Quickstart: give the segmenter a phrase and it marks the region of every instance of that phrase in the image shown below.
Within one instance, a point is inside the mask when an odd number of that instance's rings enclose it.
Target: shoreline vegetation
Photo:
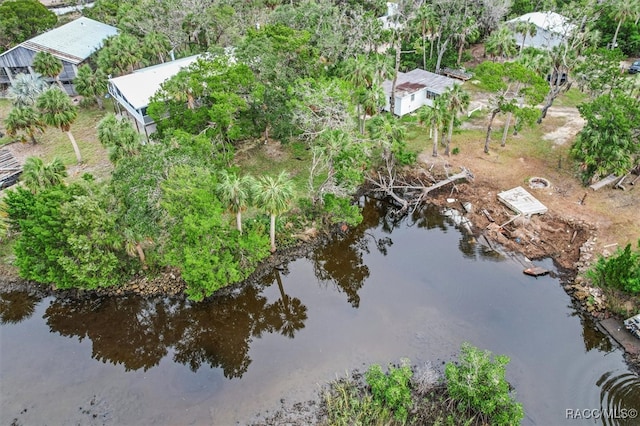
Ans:
[[[512,18],[537,11],[534,2],[519,2],[509,7],[477,7],[477,3],[449,0],[420,4],[400,1],[395,9],[380,1],[255,2],[213,3],[204,11],[196,3],[98,0],[81,14],[119,28],[79,70],[75,85],[81,95],[71,100],[59,87],[63,63],[51,54],[40,54],[35,75],[21,74],[9,88],[11,101],[0,100],[2,143],[24,142],[7,146],[24,166],[20,185],[2,192],[0,292],[15,291],[65,298],[169,295],[199,301],[251,284],[274,268],[348,232],[364,219],[354,200],[366,192],[387,200],[397,216],[424,202],[455,209],[466,218],[477,243],[532,259],[551,257],[559,269],[568,271],[561,281],[576,307],[597,320],[640,313],[640,285],[618,271],[639,259],[622,247],[640,240],[637,204],[632,181],[590,193],[586,186],[612,174],[626,177],[638,175],[639,77],[620,73],[623,62],[639,53],[631,40],[638,35],[637,12],[622,11],[616,2],[594,9],[593,2],[568,2],[558,7],[573,30],[553,49],[525,47],[525,39],[538,30],[528,25],[508,25]],[[514,424],[522,418],[522,407],[512,400],[503,371],[508,359],[464,345],[457,363],[448,363],[443,374],[401,363],[384,370],[379,365],[333,382],[322,396],[321,414],[333,424],[404,424],[409,418],[422,423],[465,424]],[[147,66],[200,53],[199,59],[163,83],[144,109],[157,126],[150,141],[114,108],[113,99],[104,99],[110,76],[118,77]],[[399,72],[467,68],[473,77],[438,93],[416,92],[426,105],[400,118],[383,110],[396,111]],[[35,0],[2,3],[12,26],[1,40],[4,51],[72,17],[58,19]],[[531,190],[549,209],[545,215],[520,218],[497,200],[497,193],[529,182],[535,176],[551,185]],[[483,372],[469,395],[459,381],[471,370]],[[473,178],[437,187],[460,171]],[[428,394],[434,403],[413,412],[416,400]],[[625,352],[630,366],[640,371],[640,355]],[[30,22],[18,19],[25,6]]]

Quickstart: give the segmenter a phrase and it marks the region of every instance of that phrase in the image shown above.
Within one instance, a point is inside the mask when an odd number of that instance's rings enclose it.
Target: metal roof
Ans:
[[[42,34],[18,45],[36,51],[46,51],[59,58],[75,64],[80,63],[86,59],[95,51],[99,49],[106,38],[117,35],[118,29],[114,27],[85,17],[81,17],[64,25]]]
[[[168,62],[137,70],[130,74],[113,78],[109,80],[110,84],[117,88],[120,93],[129,103],[134,109],[139,109],[148,105],[150,99],[160,87],[162,83],[178,73],[181,69],[187,67],[198,59],[199,55],[192,56]]]
[[[568,18],[557,13],[553,12],[531,12],[533,13],[528,13],[508,21],[506,23],[526,22],[530,22],[538,27],[551,32],[563,35],[567,35],[576,26],[570,23]]]
[[[407,73],[399,72],[396,84],[396,97],[403,97],[409,94],[414,93],[426,87],[429,91],[439,95],[451,88],[458,82],[448,77],[420,69],[415,69]],[[384,91],[389,96],[391,92],[392,80],[385,80],[382,85]]]

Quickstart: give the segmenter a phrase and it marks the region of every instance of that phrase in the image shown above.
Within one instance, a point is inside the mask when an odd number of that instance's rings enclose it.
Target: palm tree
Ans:
[[[455,84],[449,91],[445,93],[445,107],[451,116],[449,122],[449,127],[445,150],[445,155],[450,156],[450,144],[452,137],[455,120],[458,114],[465,111],[469,107],[470,101],[470,94],[464,90],[461,85]]]
[[[242,213],[248,206],[251,196],[251,189],[255,184],[255,180],[250,176],[239,177],[234,173],[230,173],[224,169],[220,174],[220,181],[217,186],[217,191],[222,201],[228,204],[230,211],[236,215],[236,223],[238,231],[242,234]]]
[[[362,105],[364,114],[372,117],[378,113],[381,107],[383,107],[385,102],[385,96],[383,88],[379,84],[375,83],[372,87],[365,91],[360,93],[359,101]],[[363,128],[361,129],[361,133],[365,132],[364,131],[364,122],[362,122]]]
[[[82,159],[79,148],[72,133],[69,129],[77,117],[77,110],[66,93],[56,88],[52,88],[42,93],[35,103],[40,112],[42,119],[47,125],[58,128],[62,131],[66,133],[73,147],[78,163],[82,163]]]
[[[139,63],[141,59],[140,54],[140,44],[135,37],[127,34],[121,34],[114,39],[112,47],[117,54],[115,57],[115,61],[116,67],[120,73],[128,72],[132,72]]]
[[[27,74],[19,73],[13,80],[7,91],[8,93],[8,97],[13,100],[13,105],[17,107],[31,106],[35,104],[35,102],[39,95],[49,87],[40,74]]]
[[[271,252],[276,252],[275,237],[276,216],[282,213],[286,210],[293,195],[293,184],[289,177],[288,173],[282,171],[275,180],[269,176],[265,176],[257,180],[254,187],[255,198],[256,204],[270,215],[270,232]]]
[[[350,83],[352,84],[355,90],[353,92],[357,107],[357,113],[360,131],[363,135],[365,116],[361,113],[362,107],[362,100],[363,96],[373,85],[375,71],[371,63],[365,55],[358,55],[357,57],[348,59],[344,61],[342,72],[343,77]]]
[[[528,35],[535,37],[537,34],[537,26],[533,23],[529,21],[520,21],[516,23],[516,24],[514,29],[516,33],[521,34],[523,37],[520,49],[520,55],[522,55],[525,47],[525,42]]]
[[[141,139],[139,132],[132,126],[128,120],[123,119],[119,120],[113,113],[109,113],[98,123],[97,130],[98,141],[108,150],[109,160],[115,164],[122,158],[139,154]]]
[[[382,147],[383,153],[383,158],[386,162],[391,159],[392,150],[393,146],[404,142],[406,135],[406,127],[394,116],[390,114],[384,116],[378,115],[371,121],[370,132],[372,139],[379,141]]]
[[[64,87],[59,78],[60,73],[64,70],[62,61],[46,51],[40,51],[33,57],[33,67],[36,72],[53,79],[63,91],[65,91]]]
[[[102,98],[107,93],[108,81],[106,74],[100,69],[98,69],[93,73],[89,65],[85,64],[78,68],[78,72],[76,77],[74,80],[74,84],[77,91],[80,95],[87,97],[93,97],[98,105],[100,109],[104,109]]]
[[[422,44],[421,49],[423,58],[423,69],[426,70],[426,40],[427,34],[432,37],[434,29],[436,25],[437,17],[432,5],[425,3],[418,8],[414,17],[415,24],[419,27],[422,40]],[[429,42],[431,46],[429,59],[431,59],[433,55],[433,43]]]
[[[148,59],[158,59],[160,63],[165,63],[165,55],[171,50],[171,46],[168,38],[164,35],[157,32],[150,32],[144,36],[142,49],[144,53]]]
[[[637,25],[640,15],[640,1],[636,0],[619,0],[615,2],[613,16],[618,22],[618,26],[616,27],[616,31],[611,42],[611,50],[616,48],[618,37],[618,33],[624,21],[628,19],[635,20]]]
[[[479,36],[478,23],[474,17],[469,16],[464,18],[464,23],[454,37],[454,38],[458,43],[458,53],[457,60],[456,64],[459,66],[461,62],[463,52],[468,40],[475,40]]]
[[[45,126],[37,112],[31,106],[26,106],[24,107],[14,107],[9,113],[5,121],[5,125],[7,133],[10,137],[15,137],[20,132],[24,131],[30,138],[33,144],[37,143],[35,136],[36,132],[43,132]],[[24,142],[25,137],[21,137],[22,141]]]
[[[51,163],[45,165],[41,159],[36,157],[28,157],[25,161],[21,178],[24,185],[33,193],[49,187],[62,184],[67,175],[65,167],[60,158],[54,158]]]
[[[494,57],[507,58],[513,57],[515,55],[517,48],[516,42],[510,29],[506,26],[501,26],[488,37],[485,44],[486,52],[490,54]]]
[[[432,157],[438,157],[438,137],[440,129],[448,120],[448,112],[446,107],[447,97],[442,95],[437,97],[431,107],[425,105],[418,110],[418,118],[420,122],[428,124],[432,130],[433,134],[433,144]]]

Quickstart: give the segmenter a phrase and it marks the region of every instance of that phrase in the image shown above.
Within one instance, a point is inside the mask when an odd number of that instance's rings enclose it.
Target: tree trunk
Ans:
[[[270,217],[270,235],[271,251],[273,254],[276,250],[275,237],[276,215],[275,214],[271,214]]]
[[[501,146],[501,147],[505,147],[506,146],[506,142],[507,134],[509,128],[513,113],[508,111],[507,116],[505,121],[505,125],[502,137]]]
[[[460,46],[458,50],[457,65],[460,66],[462,54],[464,49],[464,46],[466,42],[466,41],[464,37],[461,41],[461,42]]]
[[[97,101],[98,106],[101,110],[104,109],[104,105],[102,99],[103,98],[99,95],[96,95],[95,97],[96,103]]]
[[[618,33],[623,21],[621,19],[618,24],[612,41],[610,50],[613,50],[615,47],[617,40]]]
[[[499,109],[495,109],[494,111],[493,109],[488,125],[485,143],[484,148],[484,153],[487,154],[489,153],[489,147],[490,137],[492,126],[493,120],[494,122],[495,117],[500,110]]]
[[[283,301],[283,305],[285,309],[285,311],[289,312],[288,304],[289,306],[289,298],[284,291],[283,285],[279,270],[278,269],[274,269],[275,271],[276,279],[281,296],[281,300]]]
[[[55,81],[61,89],[65,94],[67,93],[65,89],[63,84],[62,83],[59,78],[59,75],[56,75],[54,78]]]
[[[395,68],[394,77],[392,83],[390,101],[390,111],[393,115],[395,112],[395,97],[397,80],[400,66],[401,46],[401,39],[399,35],[398,37],[396,48],[395,61]]]
[[[37,141],[35,137],[35,132],[33,131],[29,131],[28,133],[30,137],[32,144],[35,145],[37,144]]]
[[[525,45],[526,35],[527,37],[527,33],[526,31],[523,35],[523,40],[521,46],[520,52],[520,56],[522,56]]]
[[[446,50],[447,45],[449,41],[448,37],[443,44],[438,48],[438,55],[435,70],[436,73],[439,73],[442,58]]]
[[[450,143],[452,139],[452,135],[454,126],[455,117],[452,117],[450,122],[449,125],[448,137],[446,143],[445,150],[445,154],[446,156],[450,156]]]
[[[422,38],[423,56],[423,70],[426,70],[426,29],[423,24]]]
[[[241,220],[242,213],[239,209],[238,212],[236,214],[236,222],[238,231],[242,234],[242,218]]]
[[[433,57],[433,49],[434,45],[433,40],[433,34],[431,34],[429,38],[430,44],[430,54],[429,59],[431,60]]]
[[[136,241],[135,248],[141,263],[144,265],[146,264],[146,257],[143,249],[140,243]]]
[[[438,136],[439,130],[437,126],[434,126],[433,148],[432,156],[435,157],[439,156],[438,155]]]
[[[66,131],[66,133],[73,147],[77,160],[78,163],[82,163],[82,159],[80,151],[75,139],[71,131]]]
[[[359,130],[362,135],[364,135],[364,128],[365,114],[361,112],[361,105],[359,102],[357,105],[357,112],[358,120]]]

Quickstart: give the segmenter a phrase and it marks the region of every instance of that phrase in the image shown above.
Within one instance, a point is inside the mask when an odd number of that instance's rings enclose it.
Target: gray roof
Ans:
[[[15,47],[21,46],[34,51],[46,51],[59,58],[71,63],[78,64],[87,59],[92,53],[100,48],[104,40],[111,36],[117,35],[118,29],[114,27],[85,17],[82,17],[24,42]],[[8,54],[12,49],[2,55]]]
[[[415,69],[407,73],[399,72],[396,84],[396,97],[403,97],[416,92],[426,87],[429,91],[439,95],[451,88],[457,83],[457,80],[427,71],[419,69]],[[392,80],[385,80],[382,85],[383,89],[388,96],[391,92]]]

